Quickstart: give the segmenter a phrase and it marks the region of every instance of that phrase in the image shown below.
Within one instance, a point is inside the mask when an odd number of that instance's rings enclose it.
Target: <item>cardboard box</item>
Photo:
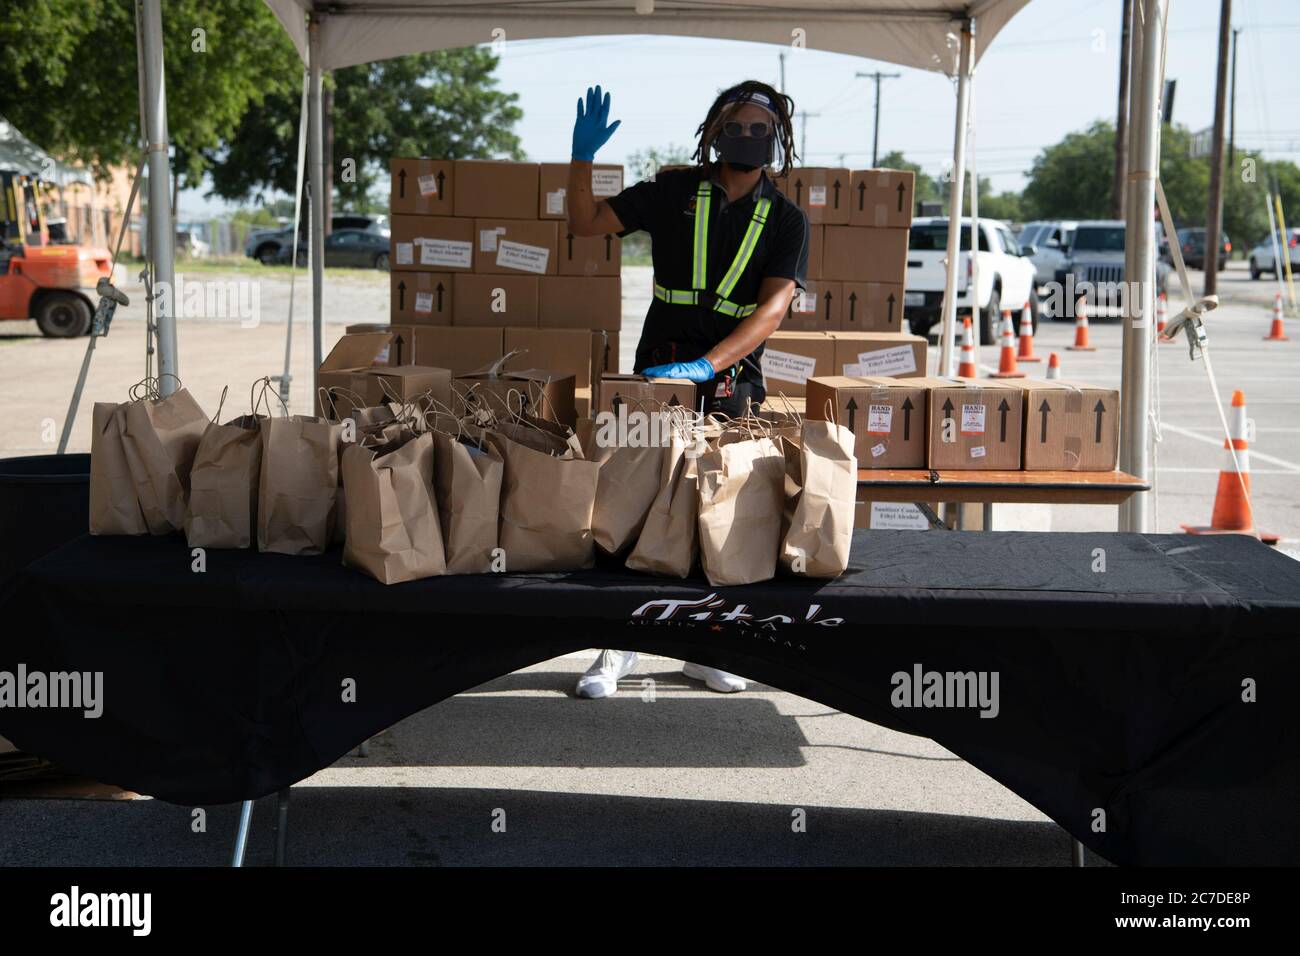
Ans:
[[[567,195],[570,163],[541,163],[539,170],[539,198],[537,219],[567,219]],[[592,194],[598,200],[616,195],[623,190],[624,172],[622,165],[610,164],[592,164]]]
[[[972,380],[925,378],[917,381],[930,390],[927,418],[928,467],[937,470],[1018,470],[1021,466],[1024,413],[1024,394],[1019,385],[992,379]]]
[[[317,373],[318,392],[313,403],[319,415],[328,416],[330,406],[320,394],[319,389],[336,390],[340,393],[352,393],[364,400],[371,383],[370,369],[388,358],[388,349],[394,338],[392,331],[375,331],[346,334],[342,336],[322,361]],[[346,400],[340,396],[335,398],[335,405]],[[348,413],[340,407],[340,415]]]
[[[902,502],[882,502],[860,499],[855,506],[855,528],[872,529],[930,531],[931,527],[928,520],[915,503]]]
[[[816,280],[823,278],[824,265],[824,226],[818,225],[809,225],[809,254],[805,279]]]
[[[601,377],[598,395],[597,412],[613,412],[618,404],[624,402],[655,402],[671,405],[680,405],[690,408],[696,408],[696,385],[690,381],[678,379],[648,379],[643,376],[607,373]]]
[[[475,250],[474,271],[481,274],[554,275],[557,271],[557,223],[541,221],[479,218],[475,220]]]
[[[400,322],[446,325],[451,323],[454,312],[453,293],[453,277],[451,273],[428,272],[403,272],[390,272],[390,313],[393,320]]]
[[[612,234],[600,236],[574,236],[561,226],[558,242],[558,274],[568,276],[609,276],[618,277],[621,273],[621,240]]]
[[[837,331],[841,328],[842,317],[842,283],[809,279],[802,294],[797,290],[787,314],[780,327],[784,331],[818,331],[822,332]]]
[[[482,370],[501,358],[504,353],[504,337],[502,327],[490,328],[426,326],[415,326],[414,330],[415,360],[418,364],[449,369],[454,377],[468,374]]]
[[[391,342],[380,354],[375,364],[376,367],[395,367],[414,363],[415,354],[415,325],[393,324],[386,327],[387,331],[391,333]]]
[[[459,326],[488,327],[508,325],[536,327],[538,321],[539,307],[538,278],[533,276],[462,274],[455,275],[453,285],[454,293],[451,325]]]
[[[522,349],[522,354],[509,362],[510,367],[523,366],[553,369],[574,374],[575,389],[590,389],[607,369],[610,350],[610,337],[615,336],[614,348],[617,348],[616,334],[598,330],[515,328],[507,327],[504,331],[504,350],[506,354]]]
[[[869,378],[830,376],[808,380],[806,395],[807,419],[826,421],[831,414],[834,421],[849,428],[854,434],[858,467],[864,469],[900,469],[925,468],[927,461],[927,389],[914,380],[883,377]]]
[[[575,388],[575,413],[578,420],[590,419],[593,413],[592,388]]]
[[[777,330],[765,343],[762,365],[765,387],[769,397],[780,395],[791,396],[804,396],[806,380],[814,377],[835,374],[835,342],[828,333]]]
[[[456,160],[454,166],[455,187],[454,194],[454,215],[458,217],[536,219],[539,201],[539,167],[534,163],[487,160]]]
[[[827,226],[825,230],[822,275],[826,279],[859,282],[879,282],[905,284],[909,229],[903,228],[885,228],[838,226]]]
[[[391,219],[390,247],[392,268],[397,271],[467,272],[472,270],[474,263],[474,242],[476,238],[473,220],[448,217],[395,215]]]
[[[904,289],[902,284],[869,282],[863,283],[845,282],[840,284],[842,291],[840,315],[840,331],[853,331],[899,332],[902,328]]]
[[[453,215],[453,201],[454,167],[452,161],[420,158],[405,158],[395,157],[390,160],[390,214],[406,214],[448,216]]]
[[[452,375],[449,369],[406,364],[384,369],[371,369],[365,395],[369,406],[375,406],[391,401],[409,401],[430,391],[434,399],[446,405],[450,404],[452,396],[451,387]]]
[[[1114,471],[1118,460],[1119,390],[1061,381],[1043,381],[1026,379],[1014,382],[1025,392],[1025,422],[1022,467],[1029,470]]]
[[[800,167],[789,170],[789,174],[777,180],[778,188],[805,211],[811,224],[832,224],[847,225],[849,220],[850,177],[848,168]]]
[[[885,376],[903,378],[925,376],[927,369],[927,340],[923,337],[901,332],[864,332],[842,331],[829,334],[835,343],[834,374],[858,377]]]
[[[494,376],[483,374],[457,376],[452,386],[459,401],[471,395],[480,396],[489,409],[503,411],[507,408],[559,423],[573,428],[576,423],[574,375],[557,370],[528,368],[501,372]]]
[[[798,425],[801,418],[806,417],[806,398],[782,395],[766,398],[759,408],[757,413],[759,417],[778,425]]]
[[[621,279],[613,277],[543,276],[539,280],[540,295],[539,325],[544,328],[574,328],[616,331],[621,327]]]
[[[914,205],[915,174],[911,171],[877,169],[853,171],[850,176],[850,209],[849,224],[855,226],[908,228],[911,224]]]

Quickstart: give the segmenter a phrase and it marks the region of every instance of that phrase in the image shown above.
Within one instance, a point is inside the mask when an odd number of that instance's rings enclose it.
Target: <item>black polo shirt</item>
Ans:
[[[804,212],[778,191],[773,182],[764,174],[753,191],[734,203],[728,202],[724,188],[713,182],[708,239],[706,290],[714,290],[734,260],[750,222],[757,198],[771,198],[772,206],[752,256],[728,299],[740,305],[756,303],[761,280],[768,277],[789,278],[803,289],[808,261],[809,226]],[[696,194],[702,171],[701,167],[660,171],[653,181],[642,181],[607,200],[624,227],[622,235],[644,229],[650,234],[655,281],[669,289],[690,290],[692,282]],[[658,364],[698,359],[734,330],[743,318],[725,315],[706,305],[672,305],[656,298],[651,302],[636,353],[635,370]],[[761,344],[748,358],[754,364],[746,373],[757,380],[763,348]]]

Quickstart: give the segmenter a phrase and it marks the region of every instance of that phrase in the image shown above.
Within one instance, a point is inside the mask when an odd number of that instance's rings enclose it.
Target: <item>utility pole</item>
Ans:
[[[1228,165],[1231,170],[1236,170],[1235,151],[1235,106],[1237,51],[1237,37],[1242,30],[1235,27],[1232,31],[1231,46],[1231,90],[1230,94],[1228,152],[1229,158]]]
[[[881,84],[884,79],[901,77],[901,73],[885,73],[878,71],[868,73],[864,72],[857,72],[854,78],[864,78],[873,79],[875,83],[875,109],[872,159],[872,168],[876,168],[878,164],[878,149],[881,91]]]
[[[1133,0],[1124,0],[1122,11],[1121,38],[1119,54],[1119,73],[1115,149],[1115,161],[1112,200],[1112,216],[1118,219],[1125,218],[1126,179],[1128,143],[1128,123],[1130,75],[1132,52],[1132,37],[1131,24],[1133,12]]]
[[[786,94],[785,64],[786,55],[784,51],[779,54],[779,63],[780,77],[779,90],[782,94]]]
[[[810,117],[815,118],[820,115],[806,111],[799,111],[801,122],[800,145],[800,159],[806,162],[806,143],[807,121]]]
[[[1218,265],[1221,249],[1223,177],[1227,73],[1231,27],[1231,0],[1221,0],[1221,11],[1216,82],[1215,105],[1208,204],[1206,218],[1204,295],[1216,294]]]

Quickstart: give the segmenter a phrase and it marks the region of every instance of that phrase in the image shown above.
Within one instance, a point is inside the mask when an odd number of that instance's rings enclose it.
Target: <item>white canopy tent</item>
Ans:
[[[597,35],[666,34],[763,42],[845,53],[943,73],[958,80],[950,208],[958,216],[963,208],[970,83],[976,65],[999,32],[1029,0],[622,0],[468,0],[464,2],[427,2],[423,0],[265,0],[297,47],[309,70],[309,171],[313,210],[311,231],[315,368],[320,365],[324,235],[323,166],[321,135],[321,78],[323,71],[419,52],[507,40]],[[1158,167],[1159,109],[1168,0],[1136,0],[1130,115],[1127,276],[1140,280],[1140,295],[1128,297],[1125,316],[1121,469],[1149,481],[1148,375],[1152,335],[1149,318],[1154,312],[1154,175]],[[948,269],[943,309],[940,371],[953,372],[959,229],[951,229],[948,241]],[[1137,494],[1121,511],[1122,530],[1146,531],[1146,494]],[[174,316],[159,315],[160,346],[167,336],[174,343]],[[162,62],[146,48],[143,59],[147,73]],[[149,96],[145,109],[163,105],[162,95]],[[160,0],[137,0],[147,10]]]

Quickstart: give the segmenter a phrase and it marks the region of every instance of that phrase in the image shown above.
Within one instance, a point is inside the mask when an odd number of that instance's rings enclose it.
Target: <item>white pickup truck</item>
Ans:
[[[1035,265],[1023,253],[1008,228],[999,221],[980,219],[978,291],[976,297],[980,318],[980,341],[988,345],[996,341],[1001,309],[1005,307],[1014,310],[1017,330],[1021,308],[1029,302],[1035,330],[1039,317],[1035,281]],[[946,217],[923,217],[914,220],[910,230],[904,303],[904,314],[914,334],[926,335],[941,322],[949,221]],[[963,219],[960,260],[957,276],[957,309],[970,310],[972,303],[971,291],[970,221],[968,217]]]

